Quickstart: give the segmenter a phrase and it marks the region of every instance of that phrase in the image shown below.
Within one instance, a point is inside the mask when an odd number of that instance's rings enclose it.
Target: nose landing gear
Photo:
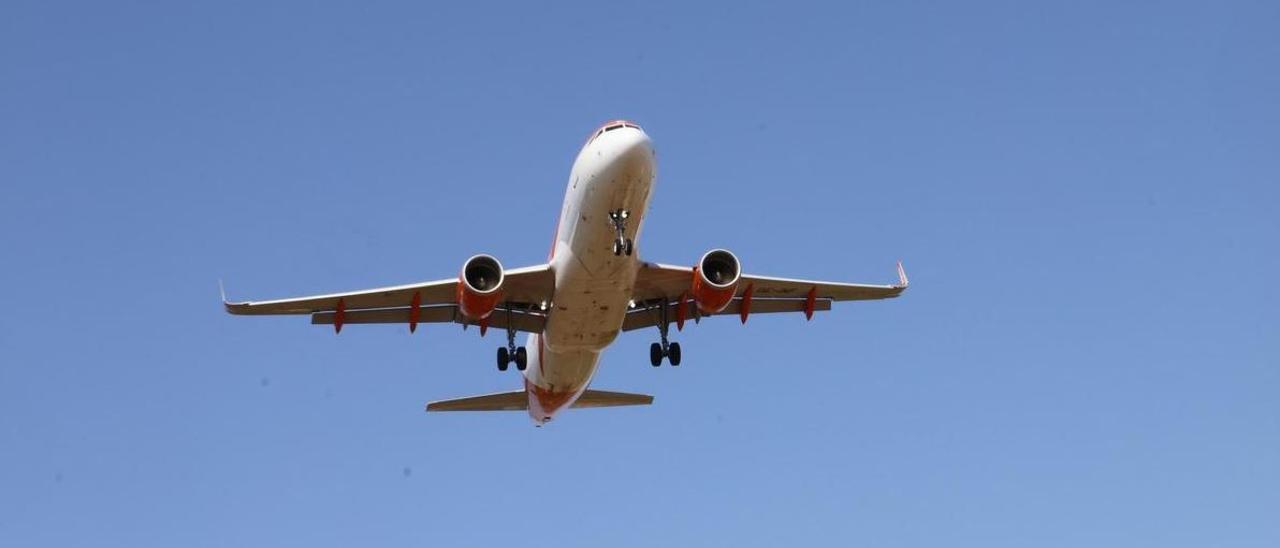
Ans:
[[[633,251],[633,243],[631,239],[626,236],[626,222],[630,215],[629,210],[621,209],[609,211],[608,216],[611,225],[614,229],[616,234],[616,238],[613,243],[612,249],[614,256],[631,256]]]

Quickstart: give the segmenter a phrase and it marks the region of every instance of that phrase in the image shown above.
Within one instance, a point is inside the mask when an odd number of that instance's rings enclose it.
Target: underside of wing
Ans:
[[[456,304],[458,294],[458,278],[348,292],[266,301],[227,302],[224,297],[224,305],[228,313],[242,315],[311,314],[343,309],[349,318],[351,311],[375,309],[407,308],[414,304],[427,305]],[[528,304],[539,303],[550,299],[554,290],[554,275],[547,264],[505,271],[505,280],[502,286],[502,298],[504,302]]]
[[[906,283],[887,285],[845,283],[759,276],[753,275],[744,275],[739,285],[743,292],[749,288],[753,290],[755,296],[761,298],[805,298],[812,291],[816,297],[835,301],[876,300],[894,298],[900,295],[907,287]]]
[[[895,298],[908,288],[908,281],[902,266],[898,262],[898,273],[899,279],[897,284],[864,284],[798,279],[743,274],[737,282],[736,296],[741,297],[749,288],[756,298],[780,298],[807,299],[812,293],[815,298],[833,301],[870,300]],[[690,267],[650,263],[644,263],[637,274],[635,297],[638,302],[656,299],[675,299],[689,291],[695,271]]]
[[[773,277],[745,274],[738,277],[730,298],[723,308],[710,313],[702,311],[693,302],[692,289],[696,274],[695,268],[651,263],[644,263],[638,272],[633,299],[637,306],[625,318],[622,330],[627,331],[674,322],[682,324],[687,317],[694,319],[715,315],[739,315],[744,323],[748,314],[799,312],[811,317],[814,312],[830,310],[833,302],[842,301],[888,299],[898,297],[908,287],[908,280],[900,262],[898,266],[899,283],[895,284],[861,284]]]
[[[239,315],[271,315],[308,314],[338,309],[340,299],[345,310],[352,310],[386,308],[410,305],[416,293],[422,303],[447,303],[456,300],[458,279],[446,279],[434,281],[341,293],[262,301],[223,302],[228,313]]]

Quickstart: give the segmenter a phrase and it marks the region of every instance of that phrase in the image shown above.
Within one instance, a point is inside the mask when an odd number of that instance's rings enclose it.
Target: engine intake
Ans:
[[[489,316],[501,300],[501,291],[505,276],[501,263],[495,258],[489,255],[482,254],[471,257],[464,263],[459,277],[457,302],[463,315],[472,320],[482,320]]]
[[[740,263],[736,256],[724,249],[715,249],[705,253],[693,271],[691,293],[700,311],[707,314],[713,314],[724,310],[732,300],[741,274]]]

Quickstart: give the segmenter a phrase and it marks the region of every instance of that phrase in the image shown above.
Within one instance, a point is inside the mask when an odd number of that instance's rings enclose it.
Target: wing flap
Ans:
[[[410,308],[362,310],[344,312],[343,319],[343,324],[372,324],[395,323],[408,323],[410,318]],[[419,323],[453,323],[457,314],[457,307],[452,305],[442,305],[443,306],[420,307]],[[335,312],[318,312],[311,315],[311,323],[317,325],[332,325],[335,320]]]
[[[751,315],[767,313],[805,312],[806,299],[762,299],[752,298],[750,311]],[[638,309],[628,313],[624,320],[622,331],[628,331],[656,326],[660,323],[661,317],[657,309]],[[713,315],[740,315],[742,304],[742,298],[734,298],[725,309]],[[832,306],[832,301],[828,299],[815,299],[813,311],[829,311]],[[674,317],[669,317],[669,321],[674,321]]]
[[[410,319],[410,307],[405,308],[364,310],[343,312],[343,324],[407,324]],[[418,323],[453,323],[475,325],[475,322],[468,320],[458,312],[457,305],[440,305],[420,308]],[[517,331],[529,333],[542,333],[546,323],[546,317],[539,314],[513,310],[510,317],[511,323]],[[488,319],[489,328],[506,329],[509,323],[506,311],[499,310],[494,312]],[[312,314],[311,323],[319,325],[332,325],[335,320],[335,312],[319,312]]]

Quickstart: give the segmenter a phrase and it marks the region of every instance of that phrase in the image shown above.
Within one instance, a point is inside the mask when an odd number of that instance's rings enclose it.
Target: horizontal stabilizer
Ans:
[[[528,395],[524,390],[498,393],[431,402],[426,405],[426,412],[461,411],[507,411],[526,410],[528,406]]]
[[[426,412],[465,411],[505,411],[528,410],[528,394],[523,390],[429,402],[426,408]],[[651,395],[594,390],[585,391],[571,407],[576,408],[588,408],[645,405],[650,405],[654,399]]]
[[[654,399],[651,395],[595,390],[589,389],[573,404],[571,408],[586,408],[643,405],[650,405]]]

